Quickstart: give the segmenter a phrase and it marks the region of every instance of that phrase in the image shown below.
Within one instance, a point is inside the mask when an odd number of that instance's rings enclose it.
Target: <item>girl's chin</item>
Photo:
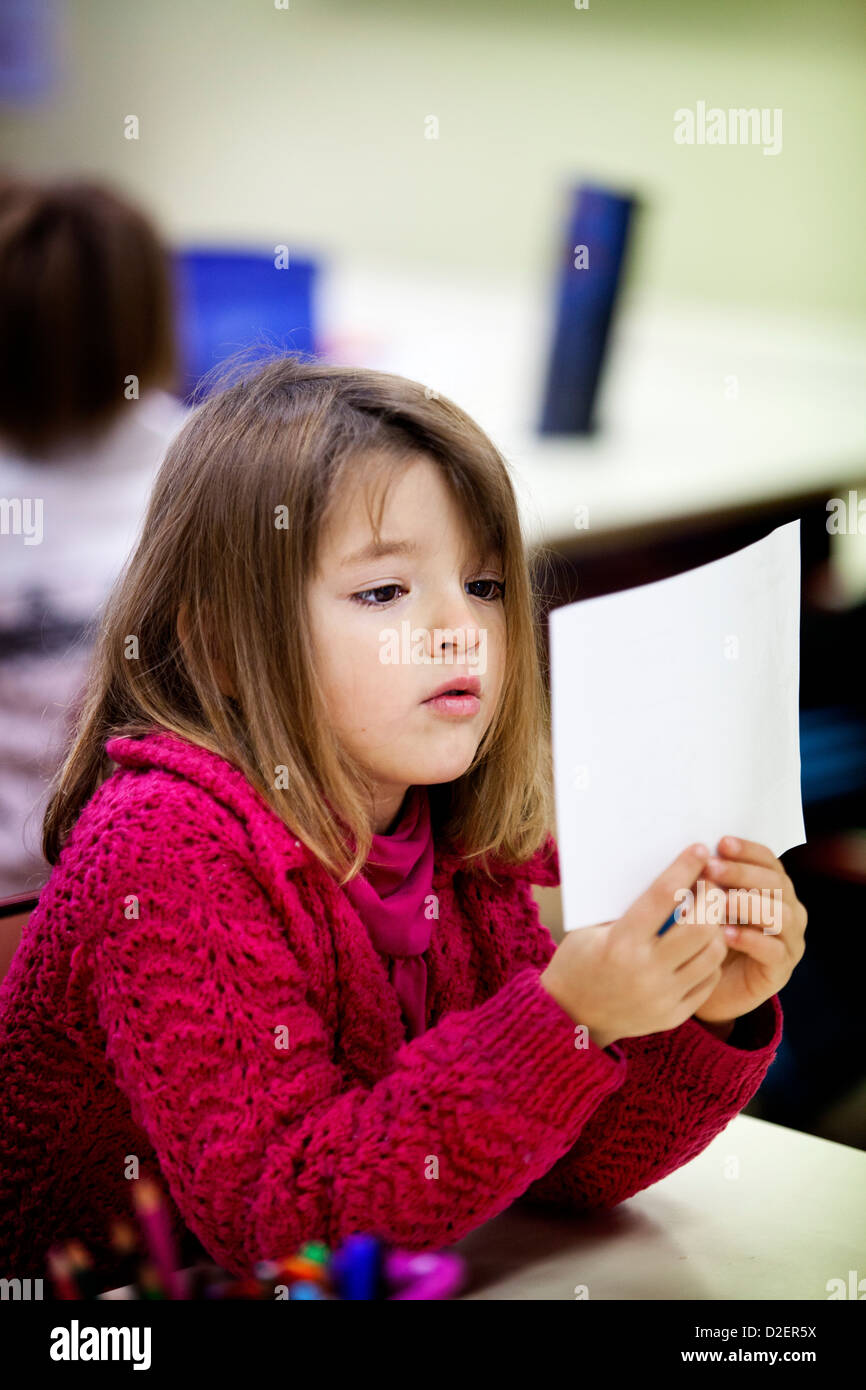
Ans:
[[[472,761],[471,757],[458,762],[452,761],[435,765],[426,765],[422,768],[418,768],[406,779],[413,785],[437,785],[454,781],[465,774]]]
[[[387,765],[376,767],[369,758],[364,760],[374,777],[386,784],[432,785],[453,781],[465,774],[474,759],[480,739],[478,730],[461,729],[453,724],[449,727],[442,726],[442,737],[432,739],[429,733],[401,743],[400,748],[391,748],[392,757],[396,753],[402,758],[405,754],[405,761],[390,760]]]

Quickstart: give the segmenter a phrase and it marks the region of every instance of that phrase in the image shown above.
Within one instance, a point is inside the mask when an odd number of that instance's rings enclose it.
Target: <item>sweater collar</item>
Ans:
[[[143,736],[119,736],[109,739],[105,745],[106,754],[118,767],[143,770],[160,769],[175,773],[201,786],[229,809],[264,828],[263,821],[275,820],[282,825],[272,808],[251,784],[242,770],[230,762],[223,754],[166,730],[157,729]],[[558,885],[560,881],[557,847],[552,835],[529,859],[517,865],[496,857],[491,859],[491,869],[498,878],[522,878],[541,885]],[[434,877],[451,876],[466,867],[465,852],[458,836],[448,840],[440,835],[434,842]],[[286,827],[285,846],[281,855],[283,873],[287,866],[300,866],[317,858],[300,839],[294,839]]]

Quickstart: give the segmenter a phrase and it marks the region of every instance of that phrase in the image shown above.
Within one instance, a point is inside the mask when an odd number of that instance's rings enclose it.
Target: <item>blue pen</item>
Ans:
[[[675,909],[674,911],[658,931],[657,935],[662,935],[672,926],[678,921],[677,914],[678,909]]]

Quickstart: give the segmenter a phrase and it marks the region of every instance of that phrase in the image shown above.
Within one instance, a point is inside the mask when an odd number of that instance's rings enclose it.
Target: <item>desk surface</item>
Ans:
[[[461,1300],[573,1300],[576,1285],[586,1285],[590,1300],[827,1300],[827,1280],[840,1278],[848,1289],[850,1270],[866,1278],[866,1153],[740,1114],[701,1154],[664,1179],[609,1212],[571,1216],[519,1202],[451,1247],[465,1256],[471,1278]],[[101,1300],[131,1297],[131,1288],[100,1294]]]
[[[325,267],[318,297],[324,349],[333,359],[406,375],[449,397],[473,415],[502,451],[510,465],[528,539],[558,545],[575,542],[577,509],[586,505],[593,534],[825,492],[828,498],[866,481],[866,330],[854,324],[812,323],[716,306],[662,305],[631,295],[615,324],[599,399],[600,432],[594,437],[549,438],[535,434],[552,321],[552,286],[390,270],[342,263]]]
[[[609,1212],[572,1217],[519,1202],[454,1246],[468,1259],[473,1277],[463,1299],[536,1300],[574,1299],[576,1285],[587,1285],[590,1299],[720,1300],[828,1299],[827,1280],[840,1277],[847,1284],[851,1268],[866,1276],[866,1153],[740,1114],[697,1157],[667,1177]]]

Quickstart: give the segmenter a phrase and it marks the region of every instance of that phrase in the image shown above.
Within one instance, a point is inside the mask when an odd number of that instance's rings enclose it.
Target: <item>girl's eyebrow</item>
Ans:
[[[417,554],[421,547],[415,541],[405,540],[386,540],[382,539],[378,542],[371,541],[361,548],[344,557],[340,562],[341,568],[347,568],[352,566],[388,556]],[[484,558],[482,555],[477,562],[482,563]]]
[[[416,554],[419,548],[416,542],[407,540],[391,541],[381,540],[377,543],[374,539],[365,546],[342,559],[341,566],[346,567],[391,555]]]

